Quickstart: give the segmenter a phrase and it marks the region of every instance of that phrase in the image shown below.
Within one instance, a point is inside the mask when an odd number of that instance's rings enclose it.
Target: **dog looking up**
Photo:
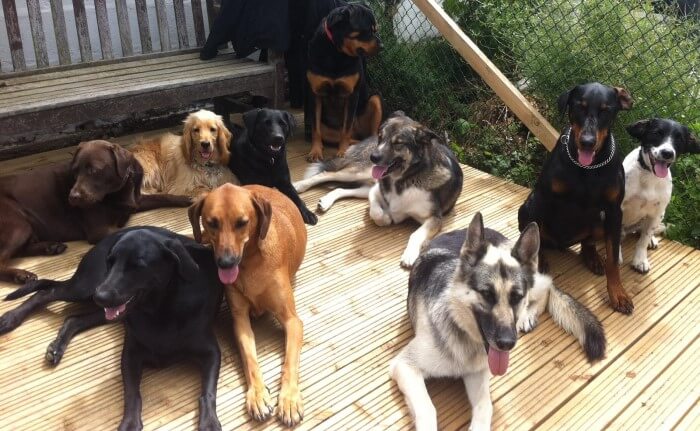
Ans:
[[[160,193],[169,193],[194,197],[202,192],[206,192],[227,182],[239,184],[238,180],[228,168],[230,143],[232,135],[225,125],[221,116],[207,110],[200,110],[188,115],[184,122],[183,135],[179,136],[171,133],[138,142],[131,150],[143,167],[144,175],[142,190],[143,194]]]
[[[647,248],[654,249],[659,245],[653,233],[660,227],[667,206],[670,201],[672,192],[672,177],[670,168],[680,155],[688,153],[700,153],[700,141],[691,133],[687,127],[669,119],[652,118],[639,121],[627,127],[627,132],[642,144],[629,153],[623,161],[625,173],[625,196],[622,203],[623,219],[623,234],[639,231],[640,237],[636,244],[634,257],[631,263],[632,268],[641,273],[646,273],[651,269],[647,255]]]

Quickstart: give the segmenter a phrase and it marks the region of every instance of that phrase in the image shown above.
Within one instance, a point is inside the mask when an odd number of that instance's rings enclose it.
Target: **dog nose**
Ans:
[[[381,156],[379,153],[375,153],[373,152],[370,156],[370,161],[374,164],[378,164],[381,160]]]
[[[515,332],[510,330],[506,330],[498,332],[496,339],[496,345],[498,349],[507,351],[513,348],[516,343]]]
[[[664,149],[660,151],[661,158],[666,159],[666,160],[673,159],[674,155],[674,151],[668,149]]]
[[[237,265],[237,259],[235,259],[233,255],[227,254],[217,258],[217,266],[220,268],[225,269],[229,269]]]
[[[377,49],[379,50],[383,49],[383,44],[379,36],[375,36],[377,45]]]
[[[275,146],[279,146],[283,144],[284,144],[284,136],[280,134],[276,134],[271,136],[271,141]]]
[[[115,297],[113,289],[105,289],[98,286],[93,297],[93,301],[99,306],[107,306],[115,304]]]
[[[596,142],[596,139],[594,135],[585,134],[581,136],[580,141],[581,145],[585,148],[589,148],[595,146]]]
[[[211,144],[209,141],[204,141],[200,143],[200,144],[203,149],[207,149],[210,148]]]
[[[82,193],[78,190],[74,190],[71,190],[69,194],[69,200],[72,201],[78,201],[82,199]]]

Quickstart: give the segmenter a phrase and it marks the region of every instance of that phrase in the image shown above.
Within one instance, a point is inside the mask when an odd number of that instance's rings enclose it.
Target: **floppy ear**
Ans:
[[[467,235],[461,249],[460,256],[471,264],[474,265],[485,251],[483,218],[480,212],[477,212],[474,216],[467,230]]]
[[[633,137],[641,140],[650,124],[650,119],[643,119],[645,120],[640,120],[626,127],[627,132]]]
[[[626,89],[619,87],[614,87],[617,94],[618,103],[620,104],[620,109],[627,110],[631,109],[633,105],[633,101],[630,94]]]
[[[255,110],[250,110],[244,113],[242,117],[243,119],[244,125],[248,132],[250,137],[254,130],[257,120],[258,115],[261,109],[253,109]]]
[[[416,141],[422,144],[426,145],[430,144],[434,140],[438,140],[436,141],[441,142],[440,137],[436,133],[424,126],[419,126],[416,130]]]
[[[512,250],[511,255],[522,265],[530,268],[536,270],[538,263],[538,256],[540,245],[539,227],[535,222],[531,222],[526,226]]]
[[[400,117],[406,116],[405,112],[401,110],[397,110],[393,112],[387,117],[390,118]]]
[[[196,118],[193,114],[189,114],[183,122],[184,124],[183,129],[182,144],[183,142],[182,149],[183,155],[185,159],[188,163],[192,161],[192,134]]]
[[[133,170],[133,166],[135,159],[131,152],[127,150],[121,146],[113,143],[109,143],[109,147],[113,156],[116,170],[119,177],[124,183]]]
[[[257,216],[259,233],[258,235],[261,240],[265,239],[268,232],[272,214],[272,209],[270,203],[265,199],[254,194],[251,199],[256,211]]]
[[[559,113],[563,116],[565,114],[566,114],[569,102],[570,95],[573,89],[563,92],[557,99],[557,105]]]
[[[180,277],[186,280],[192,280],[198,276],[199,267],[192,257],[187,251],[180,241],[173,239],[168,239],[163,242],[164,248],[168,251],[178,265],[178,273]]]
[[[326,23],[329,28],[331,28],[340,22],[349,19],[350,15],[350,12],[347,6],[341,6],[334,9],[327,15],[326,19]],[[335,35],[333,35],[333,36],[335,40]]]
[[[220,156],[220,163],[223,165],[227,165],[229,160],[230,154],[229,148],[232,136],[231,132],[227,128],[221,116],[218,116],[216,124],[217,124],[218,133],[217,134],[217,143]]]
[[[287,122],[288,129],[287,136],[284,138],[290,138],[293,134],[294,129],[298,126],[295,119],[293,115],[286,111],[283,112],[283,113],[286,124]]]
[[[188,209],[188,215],[191,225],[193,233],[193,236],[196,242],[202,243],[202,237],[200,223],[202,207],[207,195],[208,194],[204,194],[191,205]]]
[[[700,154],[700,141],[686,126],[685,128],[687,133],[686,142],[686,152],[690,154]]]

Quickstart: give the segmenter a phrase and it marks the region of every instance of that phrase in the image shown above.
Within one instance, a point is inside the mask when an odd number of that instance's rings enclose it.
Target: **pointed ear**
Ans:
[[[645,120],[640,120],[630,125],[626,126],[627,133],[633,137],[639,140],[641,140],[648,128],[651,122],[651,119],[643,119]]]
[[[189,219],[192,229],[194,238],[198,243],[202,243],[202,237],[200,223],[201,215],[203,204],[206,198],[207,194],[204,194],[196,200],[188,209],[188,215]]]
[[[251,199],[256,211],[258,227],[259,232],[258,236],[260,240],[264,240],[268,232],[271,219],[272,215],[272,211],[270,203],[265,199],[254,194]]]
[[[288,130],[286,138],[290,138],[293,134],[294,130],[297,126],[296,120],[295,119],[293,115],[286,111],[283,112],[283,113],[286,124],[287,122]]]
[[[220,163],[223,165],[228,165],[230,153],[229,149],[232,136],[231,132],[227,128],[221,116],[217,116],[217,143],[220,156]]]
[[[178,266],[178,273],[180,277],[186,280],[194,280],[198,275],[199,267],[192,257],[180,241],[173,239],[169,239],[163,242],[163,245],[167,252],[171,254]]]
[[[618,102],[620,106],[620,109],[625,110],[630,110],[633,105],[633,101],[630,94],[626,89],[619,87],[614,87],[615,91],[616,91],[617,95]]]
[[[560,114],[562,116],[566,114],[568,107],[570,95],[573,89],[563,92],[557,99],[557,104],[558,110]]]
[[[401,117],[406,116],[405,112],[401,110],[398,110],[393,112],[387,117],[390,118]]]
[[[512,250],[511,254],[521,265],[529,267],[536,270],[538,263],[538,256],[540,245],[539,227],[535,222],[531,222],[526,226]]]
[[[257,120],[258,115],[262,109],[255,109],[245,112],[242,116],[245,128],[246,128],[250,136],[254,131]]]
[[[461,249],[460,254],[462,258],[467,260],[471,265],[475,264],[483,255],[485,250],[483,218],[480,212],[477,212],[474,216],[467,230],[467,235]]]
[[[429,145],[434,139],[441,143],[440,137],[434,132],[426,127],[421,125],[416,130],[415,138],[417,142],[422,143],[420,144]]]

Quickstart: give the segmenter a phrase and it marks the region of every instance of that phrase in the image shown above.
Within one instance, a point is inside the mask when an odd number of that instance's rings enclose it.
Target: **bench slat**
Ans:
[[[135,0],[135,4],[136,10],[139,33],[141,44],[141,51],[144,53],[148,53],[152,52],[152,43],[150,34],[149,29],[149,25],[147,9],[146,2],[145,0]]]
[[[175,16],[179,47],[184,48],[189,47],[188,36],[186,24],[184,7],[183,0],[173,0],[174,8],[174,12]]]
[[[3,9],[5,20],[6,28],[14,71],[25,70],[26,66],[22,43],[17,14],[15,0],[2,0]]]
[[[49,65],[44,31],[40,8],[38,0],[27,0],[28,13],[36,61],[38,68],[48,67]]]
[[[79,46],[81,54],[81,58],[83,62],[92,61],[92,52],[87,21],[87,18],[84,4],[84,0],[72,0],[74,14],[76,21],[76,27],[78,38]]]
[[[120,40],[122,48],[122,55],[126,57],[133,55],[133,50],[130,27],[129,24],[128,12],[125,0],[115,0],[117,19],[120,36]]]
[[[111,39],[108,16],[106,4],[106,0],[94,0],[97,24],[101,50],[103,59],[113,59],[113,53]]]
[[[62,0],[50,0],[54,31],[56,41],[59,60],[59,65],[67,65],[71,63],[70,51],[67,37],[65,17],[62,5]]]
[[[201,0],[191,0],[191,3],[193,16],[195,33],[197,46],[203,46],[205,41],[205,33]]]
[[[161,47],[161,51],[165,52],[171,49],[169,32],[168,25],[167,15],[164,0],[155,0],[156,15],[160,40]]]

